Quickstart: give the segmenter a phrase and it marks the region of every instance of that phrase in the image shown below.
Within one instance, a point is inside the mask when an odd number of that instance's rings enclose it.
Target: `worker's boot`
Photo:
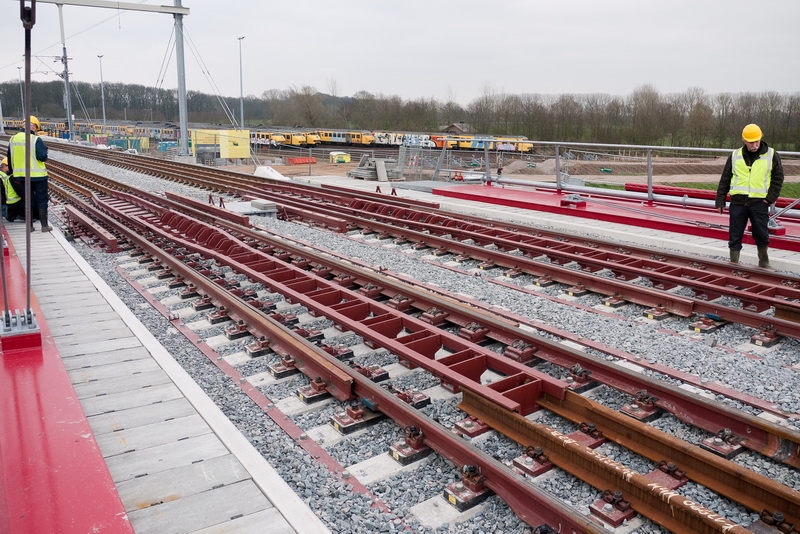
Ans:
[[[730,261],[734,263],[739,263],[740,257],[740,250],[732,250],[731,248],[730,253]]]
[[[768,252],[768,247],[757,247],[759,263],[758,264],[759,267],[767,269],[773,269],[769,263]]]
[[[44,232],[48,232],[52,231],[52,227],[48,225],[48,222],[47,213],[44,213],[40,218],[42,226],[41,231]]]

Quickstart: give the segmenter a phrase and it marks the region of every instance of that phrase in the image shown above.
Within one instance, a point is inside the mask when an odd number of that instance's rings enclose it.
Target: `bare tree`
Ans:
[[[718,146],[727,146],[731,143],[730,134],[733,124],[733,114],[734,104],[733,99],[730,93],[722,93],[715,96],[712,101],[712,110],[715,117],[715,130],[713,138],[713,142]]]
[[[495,104],[494,91],[489,82],[486,82],[481,91],[481,95],[472,101],[468,106],[472,125],[475,131],[482,133],[490,133],[492,129],[493,118],[495,110]]]
[[[355,128],[368,129],[375,129],[378,122],[377,98],[374,95],[366,91],[359,91],[353,96],[352,113]]]
[[[787,148],[783,150],[798,150],[798,145],[797,141],[788,141],[793,138],[796,140],[800,138],[800,93],[795,93],[787,97],[786,104],[785,113],[781,131],[778,133],[779,137],[772,141],[775,147],[779,146],[778,139],[785,140]]]
[[[587,125],[586,140],[592,142],[598,142],[603,136],[606,130],[604,126],[606,117],[606,108],[612,98],[606,94],[595,93],[584,97],[584,113]]]
[[[294,86],[289,89],[291,99],[293,100],[301,122],[303,127],[311,127],[324,125],[325,109],[321,102],[320,96],[316,88],[309,86],[304,86],[298,89]]]
[[[646,144],[653,143],[661,137],[661,130],[659,122],[659,111],[661,107],[661,98],[659,93],[650,83],[636,88],[629,99],[629,103],[632,115],[631,134],[631,142],[641,144]]]
[[[456,102],[456,94],[452,87],[448,86],[445,95],[445,104],[442,111],[443,115],[443,119],[448,125],[458,121],[458,120],[463,119],[464,111]]]
[[[713,109],[703,101],[700,101],[695,104],[690,111],[686,122],[689,138],[689,146],[704,146],[711,137],[714,125]]]
[[[282,91],[275,89],[271,89],[262,93],[261,97],[264,102],[264,112],[267,124],[274,125],[283,124],[279,121],[280,109],[282,108],[281,103],[285,98],[285,96]]]
[[[444,104],[432,97],[406,100],[396,95],[382,95],[361,91],[350,97],[343,97],[338,82],[332,78],[327,85],[331,94],[321,93],[311,86],[295,87],[285,90],[272,89],[246,99],[247,116],[268,126],[277,127],[295,126],[345,128],[382,131],[439,131],[442,125],[460,121],[470,123],[478,134],[505,135],[526,135],[530,140],[567,141],[588,141],[602,143],[627,143],[682,146],[735,146],[740,143],[742,126],[751,122],[760,124],[771,147],[785,151],[797,151],[800,147],[800,93],[785,94],[774,92],[708,95],[701,87],[691,87],[680,93],[661,95],[651,84],[639,86],[628,97],[600,94],[578,95],[505,94],[496,92],[488,82],[465,110],[456,103],[454,89],[448,88]],[[173,120],[177,113],[176,90],[150,88],[138,85],[107,83],[105,87],[107,114],[112,120]],[[50,118],[64,117],[63,86],[58,82],[32,82],[32,96],[40,115]],[[217,96],[189,91],[189,122],[227,123],[225,109]],[[98,87],[94,84],[77,83],[87,113],[96,116],[100,105]],[[17,80],[0,83],[0,92],[9,99],[11,112],[22,113],[15,96],[20,93]],[[233,97],[221,100],[230,108],[235,107],[236,101]]]
[[[785,100],[784,96],[774,91],[770,91],[760,94],[758,100],[758,120],[768,139],[776,139],[776,134],[780,128],[780,117],[784,114],[785,108]]]

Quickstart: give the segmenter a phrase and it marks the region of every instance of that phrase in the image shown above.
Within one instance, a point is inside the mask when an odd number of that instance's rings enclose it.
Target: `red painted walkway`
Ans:
[[[0,461],[0,534],[44,534],[129,533],[133,531],[107,467],[34,296],[30,305],[36,315],[41,332],[18,335],[2,332],[0,339]],[[26,276],[13,246],[9,241],[8,255],[4,256],[9,308],[12,312],[26,308]]]
[[[721,214],[712,209],[637,200],[608,197],[592,194],[580,193],[581,197],[590,199],[584,203],[570,202],[569,197],[577,193],[564,191],[491,185],[459,185],[434,188],[431,192],[436,195],[536,211],[573,216],[587,219],[587,228],[600,228],[596,221],[603,221],[717,239],[728,242],[728,213]],[[770,248],[800,251],[800,219],[780,219],[779,223],[785,235],[771,234]],[[746,244],[755,244],[748,231],[743,239]]]

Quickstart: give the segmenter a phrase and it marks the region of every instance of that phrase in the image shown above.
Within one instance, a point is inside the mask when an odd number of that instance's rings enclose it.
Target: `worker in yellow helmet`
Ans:
[[[13,222],[21,208],[22,203],[20,202],[21,198],[11,184],[9,172],[8,158],[3,158],[0,162],[0,179],[2,182],[2,187],[0,187],[0,194],[2,197],[2,216],[6,218],[9,222]]]
[[[15,190],[19,192],[24,190],[24,183],[26,172],[26,164],[30,167],[31,215],[31,220],[38,218],[41,222],[41,232],[48,232],[52,230],[48,223],[47,206],[49,199],[47,170],[45,164],[48,158],[48,150],[41,138],[36,135],[40,128],[39,120],[34,116],[30,116],[29,120],[30,126],[30,132],[19,132],[10,138],[8,148],[8,159],[12,176],[11,183]],[[27,135],[30,135],[30,159],[26,162],[25,146]]]
[[[742,131],[743,146],[733,151],[727,160],[717,188],[715,206],[721,214],[724,210],[726,197],[730,192],[729,215],[729,240],[730,262],[739,263],[743,237],[748,221],[751,223],[753,237],[758,251],[759,267],[770,269],[768,253],[769,236],[768,227],[770,206],[778,200],[784,180],[784,172],[779,154],[764,142],[761,128],[755,124],[747,124]]]

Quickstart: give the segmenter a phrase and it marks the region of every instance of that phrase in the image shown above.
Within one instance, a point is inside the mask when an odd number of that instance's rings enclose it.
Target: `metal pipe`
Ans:
[[[21,108],[21,114],[24,118],[25,112],[25,106],[24,102],[25,102],[23,91],[23,84],[21,76],[21,71],[22,67],[17,67],[18,69],[18,73],[20,92]]]
[[[501,179],[491,179],[492,182],[502,185],[516,185],[530,187],[538,189],[560,190],[614,198],[619,198],[643,201],[652,201],[665,204],[714,209],[716,203],[710,200],[692,199],[685,197],[678,197],[667,195],[661,195],[628,191],[622,191],[566,184],[547,182],[536,182],[503,178]],[[794,219],[800,219],[800,210],[788,210],[779,214],[783,217]],[[558,164],[555,169],[558,173]]]
[[[62,57],[61,59],[64,67],[63,76],[65,87],[65,108],[67,116],[69,140],[74,140],[74,134],[70,87],[68,65],[68,59],[65,41],[62,4],[57,4],[58,9],[62,49]]]
[[[185,73],[184,56],[183,24],[183,15],[175,13],[174,16],[175,36],[177,64],[179,117],[180,125],[180,138],[179,155],[184,156],[189,155],[188,144],[188,138],[189,134],[188,127],[187,103]],[[181,8],[181,0],[174,0],[174,5]]]
[[[555,165],[556,187],[556,191],[561,191],[562,187],[561,186],[561,177],[560,164],[559,145],[555,145],[554,149],[555,153]]]
[[[239,49],[240,71],[240,129],[244,130],[244,117],[243,94],[243,81],[242,58],[242,41],[246,36],[242,36],[237,38],[239,42]]]
[[[102,64],[102,59],[103,55],[98,55],[100,62],[101,91],[102,111],[103,125],[102,132],[104,135],[107,131],[106,124],[106,114],[104,92],[104,86]]]
[[[28,6],[21,0],[21,17],[25,31],[25,46],[24,51],[25,73],[24,125],[25,139],[25,169],[24,192],[26,233],[26,271],[28,275],[26,281],[26,304],[24,320],[26,325],[34,325],[34,316],[31,303],[31,260],[31,227],[32,223],[31,210],[31,184],[30,179],[31,167],[30,163],[32,152],[35,148],[31,146],[31,124],[30,120],[31,106],[31,34],[35,21],[35,1]]]

